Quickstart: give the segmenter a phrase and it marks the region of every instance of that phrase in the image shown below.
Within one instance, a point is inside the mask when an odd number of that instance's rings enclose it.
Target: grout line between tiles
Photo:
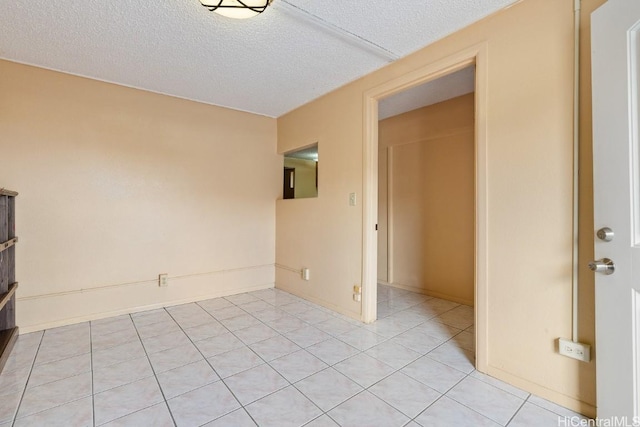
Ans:
[[[499,422],[481,413],[473,408],[462,402],[461,402],[453,397],[449,396],[448,393],[459,384],[466,379],[472,375],[471,374],[475,370],[468,374],[443,394],[445,396],[459,404],[465,407],[496,423],[496,424],[500,424]],[[513,417],[517,414],[524,404],[526,400],[518,397],[514,395],[511,395],[523,401],[522,403],[514,413],[505,426],[510,422]],[[506,393],[506,391],[499,389],[499,388],[485,382],[483,382],[484,384],[497,389]],[[471,377],[472,378],[482,382],[482,381],[475,378]]]
[[[272,366],[270,362],[271,362],[280,358],[281,357],[285,357],[293,353],[290,353],[286,354],[279,357],[270,361],[268,361],[254,351],[249,345],[245,344],[244,343],[234,332],[238,332],[236,331],[232,331],[225,327],[231,334],[242,342],[243,342],[244,346],[248,348],[252,351],[268,366],[272,369],[281,377],[291,386],[293,387],[312,403],[315,406],[320,410],[322,414],[320,416],[325,413],[318,405],[295,386],[295,383],[290,382],[290,381],[281,374],[277,369]],[[289,313],[283,310],[281,310],[285,313],[296,318],[297,319],[301,320],[305,325],[300,328],[285,332],[284,333],[276,330],[279,336],[284,337],[282,338],[288,339],[285,335],[285,333],[293,332],[294,331],[309,326],[314,326],[314,325],[300,318],[294,314]],[[268,394],[257,399],[244,405],[240,403],[242,407],[246,409],[246,407],[255,402],[265,398],[282,390],[288,387],[289,386],[285,386]],[[230,301],[235,306],[241,309],[246,313],[257,319],[260,323],[272,329],[270,325],[260,319],[256,318],[253,314],[242,309],[242,304],[237,305]],[[306,377],[299,379],[296,383],[305,379],[317,373],[327,369],[335,365],[328,365],[327,363],[328,366],[322,370],[311,374]],[[238,401],[239,401],[235,395],[229,388],[225,381],[226,378],[225,378],[221,378],[221,380]],[[255,368],[256,367],[253,367],[237,373],[228,377],[227,378],[229,378],[242,372]],[[338,336],[343,335],[341,334],[335,335],[329,334],[333,338],[339,339],[338,338]],[[205,356],[205,358],[215,372],[217,373],[217,372],[214,367],[210,364],[208,359]],[[271,306],[277,310],[279,306],[273,305]],[[256,343],[270,339],[271,338],[266,338],[265,340],[257,341]],[[356,354],[356,355],[364,352],[358,349],[357,349],[359,353]],[[305,305],[307,305],[313,309],[313,305],[307,304]],[[305,350],[306,352],[305,348],[298,346],[301,350]],[[268,301],[262,300],[269,304],[270,304]],[[341,375],[345,375],[338,371],[337,370]],[[195,346],[195,342],[192,341],[192,342]],[[339,363],[343,361],[343,360],[340,361],[336,363]],[[178,324],[178,327],[179,325],[182,329],[182,326]],[[204,354],[201,353],[203,356],[204,358]],[[350,344],[346,343],[344,343],[348,345]],[[231,350],[229,351],[233,351],[235,350]],[[223,354],[225,353],[221,353],[219,354]],[[337,319],[337,316],[333,316],[336,317]],[[293,301],[296,302],[296,300]],[[213,314],[212,317],[214,317]],[[286,305],[288,304],[283,304]],[[275,337],[270,337],[273,338]],[[211,356],[214,357],[216,356]]]
[[[22,404],[22,401],[26,392],[28,383],[34,368],[38,353],[40,351],[40,347],[44,338],[44,337],[46,331],[42,333],[42,334],[38,343],[37,348],[34,354],[29,373],[17,406],[15,410],[14,414],[12,418],[11,425],[14,426],[17,418],[17,415]]]
[[[440,396],[425,408],[421,411],[408,422],[412,422],[412,421],[421,426],[423,425],[416,421],[418,417],[428,410],[428,409],[434,405],[445,396],[445,394],[441,394]]]
[[[153,365],[150,360],[149,355],[140,335],[134,320],[131,318],[135,329],[144,351],[145,355],[153,373],[154,378],[163,398],[164,403],[168,410],[175,427],[177,425],[172,411],[168,403],[168,401],[161,386]],[[143,408],[135,412],[143,410],[155,405],[156,404]],[[131,415],[131,413],[124,415],[125,416]]]
[[[95,398],[94,377],[93,354],[93,344],[92,325],[89,321],[89,325],[90,355],[91,381],[91,390],[92,412],[92,423],[94,427],[96,423],[95,414]]]
[[[343,376],[361,388],[358,392],[348,397],[344,400],[336,404],[325,411],[321,408],[308,396],[301,390],[295,385],[299,383],[305,379],[302,379],[295,383],[291,384],[295,389],[308,399],[313,402],[315,406],[319,408],[323,413],[328,415],[328,411],[329,412],[338,406],[355,396],[366,390],[366,389],[361,386],[350,378],[341,372],[337,370],[331,366],[329,366],[319,371],[314,374],[310,375],[311,376],[323,372],[327,370],[332,369],[338,374]]]
[[[447,398],[452,400],[461,405],[477,413],[483,417],[489,419],[489,418],[480,413],[464,404],[446,395],[471,374],[467,374],[466,376],[461,379],[452,386],[445,392],[441,394],[438,398],[429,405],[414,417],[410,420],[420,424],[415,420],[437,402],[446,396]]]
[[[289,384],[289,385],[278,389],[272,392],[253,401],[246,404],[241,403],[237,396],[231,389],[226,382],[225,379],[230,378],[240,373],[245,372],[256,367],[249,368],[240,372],[234,374],[224,379],[213,366],[209,360],[204,355],[191,338],[187,336],[192,343],[200,353],[214,371],[220,378],[220,379],[225,386],[238,402],[241,406],[254,422],[259,425],[247,409],[246,411],[246,407],[253,403],[257,401],[280,391],[290,386],[294,385],[286,378],[265,359],[261,355],[257,353],[248,345],[243,342],[234,332],[230,330],[221,322],[220,322],[222,326],[226,329],[247,348],[255,354],[259,358],[268,366],[273,370]],[[239,308],[249,315],[258,320],[261,324],[265,326],[270,327],[270,326],[261,320],[257,318],[250,313],[242,309],[241,305],[237,305],[231,301],[227,300],[235,306]],[[282,332],[276,331],[278,335],[288,339]],[[311,402],[317,407],[317,405],[312,400],[305,396]],[[180,328],[184,331],[181,325],[177,322]],[[217,419],[222,417],[228,414],[225,414],[215,419]],[[271,338],[266,338],[263,342]],[[318,407],[318,408],[322,413],[322,409]],[[211,313],[208,314],[215,318]],[[298,390],[303,396],[305,395]],[[233,349],[228,351],[234,351]],[[286,355],[280,356],[285,357]],[[308,324],[305,322],[306,326]],[[299,345],[298,347],[302,349]],[[224,354],[223,352],[219,354]],[[218,356],[214,355],[213,357]]]
[[[463,373],[464,377],[451,386],[445,393],[437,392],[441,395],[414,417],[410,417],[409,423],[413,421],[417,423],[416,419],[444,396],[449,398],[448,393],[455,387],[470,376],[475,370],[475,369],[468,373],[441,361],[435,359],[428,355],[432,352],[449,343],[456,344],[455,337],[464,331],[468,331],[476,325],[472,325],[464,329],[456,328],[445,323],[440,322],[444,328],[452,327],[461,331],[448,337],[444,337],[445,340],[425,353],[419,350],[419,357],[408,362],[397,368],[389,365],[385,362],[371,355],[367,354],[368,351],[377,346],[391,342],[395,337],[415,329],[421,325],[460,307],[459,304],[432,317],[413,317],[411,311],[418,313],[415,309],[417,305],[424,303],[429,300],[421,301],[417,303],[406,306],[404,302],[400,304],[404,308],[398,309],[391,309],[389,314],[383,318],[393,319],[393,317],[405,312],[408,314],[403,319],[412,324],[420,319],[420,322],[401,332],[393,331],[390,337],[380,335],[375,332],[364,327],[350,322],[355,328],[342,333],[328,332],[317,327],[317,324],[332,319],[327,319],[320,322],[307,321],[298,316],[308,311],[301,311],[296,307],[292,306],[288,308],[293,311],[299,311],[296,313],[292,313],[281,307],[293,304],[303,304],[312,309],[320,309],[320,307],[303,300],[293,295],[289,298],[272,298],[271,295],[278,295],[276,294],[265,295],[255,296],[248,292],[247,295],[251,295],[258,299],[251,301],[237,299],[241,302],[236,303],[225,298],[223,299],[230,304],[229,308],[234,306],[258,321],[257,325],[262,325],[274,330],[277,334],[272,337],[268,337],[254,343],[247,344],[236,335],[238,332],[248,328],[239,329],[232,331],[221,322],[215,315],[216,309],[207,310],[196,302],[195,305],[212,319],[222,326],[225,330],[242,343],[242,348],[246,348],[255,353],[258,359],[277,373],[279,377],[283,378],[286,385],[245,405],[240,402],[237,397],[227,384],[225,380],[255,367],[251,367],[242,371],[233,374],[225,378],[221,378],[209,359],[205,356],[195,343],[201,340],[195,341],[184,331],[189,328],[200,326],[200,324],[195,325],[191,324],[192,320],[189,315],[188,310],[183,318],[182,313],[170,311],[166,308],[157,309],[151,311],[162,310],[169,317],[158,318],[149,323],[144,323],[144,325],[151,325],[171,319],[177,326],[179,331],[185,334],[190,343],[194,346],[200,355],[206,362],[209,367],[220,377],[220,380],[239,403],[240,407],[216,417],[214,420],[219,419],[241,408],[257,425],[256,421],[246,408],[255,402],[277,393],[290,386],[311,402],[321,412],[318,416],[306,422],[308,424],[325,415],[332,420],[334,420],[328,413],[345,402],[366,391],[371,393],[370,389],[381,382],[393,375],[400,372],[409,365],[426,356],[430,359]],[[292,341],[296,346],[317,358],[314,354],[307,350],[309,347],[323,342],[327,340],[334,339],[341,343],[356,348],[356,353],[335,363],[330,364],[321,359],[327,366],[302,378],[297,378],[294,382],[290,381],[272,365],[273,361],[288,356],[293,353],[289,353],[279,356],[275,359],[268,361],[254,350],[251,346],[260,342],[279,337]],[[333,369],[341,375],[358,384],[362,389],[355,394],[325,411],[318,407],[315,401],[305,395],[296,385],[302,381],[318,373],[331,369]],[[348,376],[334,368],[336,365],[360,355],[364,354],[391,368],[392,371],[364,389],[356,382]],[[270,326],[267,320],[263,320],[254,315],[267,310],[276,310],[294,318],[302,322],[302,326],[291,331],[283,332],[276,330]],[[329,334],[327,338],[304,348],[288,338],[287,334],[307,327],[313,327],[323,332]],[[367,345],[355,347],[343,339],[345,335],[359,330],[371,332],[380,337],[381,341],[377,342],[372,346]],[[175,426],[176,422],[174,415],[169,406],[168,401],[160,383],[156,369],[150,361],[149,356],[133,316],[129,315],[129,319],[132,320],[138,341],[142,344],[145,356],[151,367],[153,375],[160,390],[162,397]],[[29,371],[26,382],[23,389],[12,419],[11,426],[16,423],[18,413],[27,390],[27,386],[36,365],[36,361],[47,331],[45,331],[40,337]],[[95,406],[95,391],[94,372],[93,337],[91,334],[91,323],[89,323],[90,343],[91,353],[90,357],[91,375],[91,393],[94,426],[96,417]],[[511,417],[507,423],[507,426],[522,409],[531,396],[529,393],[525,399],[510,392],[485,381],[481,378],[472,377],[478,381],[514,396],[522,400],[521,404]],[[270,306],[262,310],[254,311],[250,311],[243,309],[243,305],[249,304],[260,301],[264,302]],[[333,319],[348,321],[337,313],[320,310],[331,315]],[[402,414],[408,417],[404,412],[382,398],[375,396]],[[455,401],[461,405],[481,415],[485,418],[492,419],[471,408],[453,399]],[[141,411],[150,407],[149,406],[116,418],[119,419]],[[186,322],[184,327],[177,319],[181,319]],[[118,346],[112,346],[100,350],[107,350]],[[71,355],[59,360],[77,356],[78,355]],[[401,348],[407,348],[406,346],[396,343]],[[273,291],[276,292],[282,292],[282,295],[289,295],[282,291]],[[197,363],[199,362],[191,362],[181,366]],[[128,341],[117,345],[123,345],[132,341]],[[476,353],[474,350],[464,349],[473,353]],[[412,378],[423,384],[430,386],[419,380]],[[546,408],[542,408],[554,413],[556,412]],[[193,389],[196,390],[212,383]],[[161,333],[153,336],[159,336],[165,333]],[[363,338],[363,342],[367,342],[367,339]],[[194,316],[197,322],[199,317]],[[402,294],[403,297],[409,294]],[[173,308],[180,307],[175,305]],[[136,318],[141,317],[145,316],[136,316]],[[238,350],[233,348],[231,351]],[[214,338],[208,337],[204,339]]]
[[[200,349],[195,343],[189,335],[184,332],[184,328],[177,322],[170,312],[168,313],[189,340],[203,358],[205,362],[209,365],[216,375],[220,378],[220,382],[224,385],[241,407],[234,410],[221,415],[220,416],[206,422],[205,424],[223,417],[241,408],[245,411],[256,425],[257,424],[251,415],[248,411],[246,411],[245,405],[243,405],[235,394],[222,378],[221,376],[208,359]],[[201,307],[199,308],[203,309],[207,313],[215,320],[219,322],[221,326],[231,333],[231,331],[208,311]],[[196,390],[205,386],[202,386],[188,392]],[[168,407],[168,401],[167,404]],[[175,425],[175,419],[174,422]]]
[[[51,410],[76,402],[89,397],[90,396],[82,396],[84,397],[77,398],[57,405],[28,414],[22,417],[16,418],[15,421],[16,422],[21,419],[23,419]],[[72,377],[67,377],[70,378]]]
[[[510,418],[505,425],[505,426],[509,426],[509,425],[522,409],[527,402],[528,401],[528,397],[525,399],[524,399],[522,403]]]
[[[546,407],[532,401],[528,401],[531,399],[528,399],[532,397],[535,395],[529,394],[527,400],[530,404],[534,405],[539,408],[547,411],[553,413],[553,414],[563,418],[567,416],[567,413],[561,413],[556,410],[555,410],[550,407]],[[570,412],[575,416],[582,417],[586,419],[588,419],[587,417],[581,414],[571,410],[567,408],[562,408]],[[552,403],[554,402],[548,402],[552,405],[557,406],[557,404]]]

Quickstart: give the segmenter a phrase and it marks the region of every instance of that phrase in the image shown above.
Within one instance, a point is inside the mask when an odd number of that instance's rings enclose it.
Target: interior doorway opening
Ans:
[[[378,242],[377,279],[378,283],[467,305],[474,306],[474,265],[475,231],[474,196],[475,189],[474,146],[474,65],[381,100],[379,104],[378,145]],[[384,316],[378,301],[378,319]]]
[[[363,242],[363,321],[370,322],[389,314],[382,307],[393,309],[388,303],[378,304],[378,277],[382,278],[380,298],[388,300],[390,290],[400,295],[398,309],[412,295],[423,299],[417,303],[425,305],[428,300],[445,301],[461,308],[462,316],[470,325],[457,324],[457,328],[472,334],[476,370],[486,371],[487,314],[486,309],[487,284],[486,279],[486,124],[484,115],[486,68],[486,46],[479,45],[381,85],[364,94],[365,114],[365,158]],[[384,118],[388,103],[395,103],[403,96],[411,97],[429,85],[439,94],[440,99],[430,105],[418,105]],[[445,85],[437,84],[465,77],[471,83],[466,88],[459,82],[452,86],[463,92],[442,90]],[[415,118],[426,111],[433,115],[427,125]],[[389,134],[401,135],[400,141],[388,141]],[[456,236],[452,236],[444,229],[455,230]],[[381,251],[377,251],[380,236]],[[385,120],[392,124],[383,126]]]
[[[416,339],[405,342],[409,349],[427,351],[442,346],[449,347],[447,351],[475,365],[474,295],[475,203],[475,165],[474,111],[475,67],[471,65],[460,70],[380,100],[378,114],[378,202],[377,319],[393,319],[404,315],[421,322],[416,328],[424,333],[426,339]],[[412,341],[424,341],[418,345]]]

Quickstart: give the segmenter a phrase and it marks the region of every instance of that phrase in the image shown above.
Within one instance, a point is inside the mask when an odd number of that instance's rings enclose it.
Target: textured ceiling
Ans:
[[[125,0],[98,2],[67,0],[34,3],[26,0],[0,0],[0,58],[221,106],[276,117],[435,41],[516,1],[512,0],[407,0],[403,1],[373,0],[277,0],[260,16],[247,20],[233,20],[210,12],[196,0],[153,1]]]

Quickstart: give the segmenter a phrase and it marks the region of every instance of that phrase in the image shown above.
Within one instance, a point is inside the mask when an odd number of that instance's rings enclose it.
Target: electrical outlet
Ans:
[[[357,302],[361,302],[361,295],[362,297],[361,286],[359,285],[354,285],[353,288],[353,300]]]
[[[309,268],[302,268],[301,271],[301,278],[306,281],[309,281],[310,279],[310,272]]]
[[[168,285],[168,274],[166,273],[162,273],[164,274],[159,274],[158,283],[159,286],[162,287],[167,287]]]
[[[558,341],[559,349],[559,353],[568,357],[570,357],[581,361],[588,362],[590,361],[590,345],[585,344],[562,338],[559,338]]]
[[[356,206],[357,202],[357,198],[356,193],[350,193],[349,196],[349,205],[352,206]]]

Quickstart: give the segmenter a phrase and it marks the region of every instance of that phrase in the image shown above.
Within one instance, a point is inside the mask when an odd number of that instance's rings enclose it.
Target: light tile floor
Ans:
[[[83,323],[20,336],[0,378],[0,427],[9,426],[256,426],[442,426],[559,426],[559,418],[579,416],[575,413],[475,371],[473,308],[389,287],[379,286],[378,305],[379,320],[368,326],[278,290],[271,289]]]

